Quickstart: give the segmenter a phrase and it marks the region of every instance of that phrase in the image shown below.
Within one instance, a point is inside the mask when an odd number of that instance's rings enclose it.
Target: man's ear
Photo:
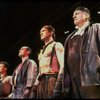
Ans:
[[[86,16],[86,19],[90,19],[88,18],[90,17],[88,13],[84,12]]]
[[[7,67],[6,67],[3,69],[7,70]]]
[[[32,52],[29,51],[27,51],[30,56],[30,54]]]

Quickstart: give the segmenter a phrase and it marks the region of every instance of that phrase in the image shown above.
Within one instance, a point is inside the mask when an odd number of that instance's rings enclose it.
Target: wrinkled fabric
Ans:
[[[62,74],[59,74],[54,88],[53,95],[54,98],[62,98]]]
[[[12,97],[14,99],[18,99],[29,98],[29,94],[27,97],[24,97],[24,93],[27,88],[31,88],[30,90],[31,91],[31,92],[30,91],[30,95],[31,93],[32,92],[34,91],[32,91],[31,90],[32,88],[36,79],[37,73],[37,67],[36,63],[32,60],[30,59],[26,59],[26,60],[22,66],[22,67],[19,72],[18,71],[17,77],[15,81],[16,81],[16,84],[14,84],[14,79],[16,74],[16,70],[18,69],[15,69],[13,76],[13,81],[12,79],[13,83],[12,81],[13,85],[13,88],[14,86],[12,93],[13,94]]]
[[[82,41],[81,48],[79,54],[80,52],[80,72],[81,84],[82,88],[84,86],[99,86],[100,84],[100,75],[98,75],[97,70],[98,67],[100,67],[100,24],[96,23],[97,24],[92,24],[87,27],[84,32]],[[68,44],[68,40],[72,37],[75,32],[74,32],[70,34],[67,38],[65,42],[65,46],[64,44],[65,49],[64,62],[64,67],[63,82],[63,91],[67,91],[66,92],[71,94],[70,92],[74,91],[73,90],[73,82],[74,80],[75,85],[77,80],[73,78],[72,74],[73,72],[74,71],[70,70],[70,66],[68,66],[67,57],[68,56],[66,56],[68,52],[67,50]],[[78,92],[80,92],[79,90]]]
[[[49,75],[43,75],[39,80],[39,84],[37,88],[37,99],[52,99],[53,97],[53,91],[55,86],[57,75],[55,75],[57,74],[53,75],[47,74]]]

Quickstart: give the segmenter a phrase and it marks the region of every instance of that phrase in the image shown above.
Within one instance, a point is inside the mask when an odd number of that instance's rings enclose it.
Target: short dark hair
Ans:
[[[30,50],[30,56],[32,53],[32,49],[30,47],[26,46],[28,48],[26,48],[29,52]]]
[[[54,41],[56,39],[55,30],[52,25],[46,25],[42,27],[43,29],[43,27],[47,28],[49,32],[53,32],[53,36],[52,34]]]
[[[5,61],[0,61],[0,64],[4,64],[7,69],[9,66],[9,64]]]
[[[89,21],[91,19],[90,15],[91,16],[90,10],[88,8],[80,6],[78,6],[75,10],[75,11],[79,10],[83,12],[87,12],[85,13],[89,14]]]

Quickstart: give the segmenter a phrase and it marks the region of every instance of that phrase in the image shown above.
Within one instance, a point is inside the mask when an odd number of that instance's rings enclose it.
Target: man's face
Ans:
[[[0,64],[0,73],[1,73],[7,70],[7,69],[4,64]]]
[[[83,25],[87,18],[87,16],[86,12],[83,12],[79,10],[76,10],[73,14],[74,23],[76,26],[80,26]]]
[[[49,32],[47,28],[43,27],[40,31],[40,36],[41,40],[43,40],[44,41],[52,36],[52,34],[53,33]]]
[[[19,52],[18,56],[23,57],[30,55],[29,54],[29,50],[28,52],[27,47],[22,47],[19,51]]]

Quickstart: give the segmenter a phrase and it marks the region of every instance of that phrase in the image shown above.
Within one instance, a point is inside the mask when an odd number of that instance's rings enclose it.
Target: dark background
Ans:
[[[97,1],[92,2],[86,1],[74,1],[76,0],[70,1],[71,0],[67,1],[43,1],[39,2],[35,1],[0,1],[0,61],[4,60],[8,62],[10,66],[8,69],[8,73],[11,74],[15,68],[19,63],[20,62],[20,58],[18,56],[18,51],[22,45],[23,46],[26,45],[32,48],[33,52],[31,56],[31,58],[35,60],[37,63],[38,65],[38,61],[37,57],[39,52],[43,45],[43,43],[40,39],[39,33],[40,29],[43,25],[49,24],[53,25],[56,31],[56,40],[60,42],[64,45],[64,42],[67,36],[74,30],[74,26],[72,17],[74,9],[78,6],[84,6],[90,9],[92,17],[92,21],[95,22],[100,22],[100,15],[97,13],[100,9],[100,2],[95,2]],[[66,34],[63,32],[68,31],[70,32]]]

